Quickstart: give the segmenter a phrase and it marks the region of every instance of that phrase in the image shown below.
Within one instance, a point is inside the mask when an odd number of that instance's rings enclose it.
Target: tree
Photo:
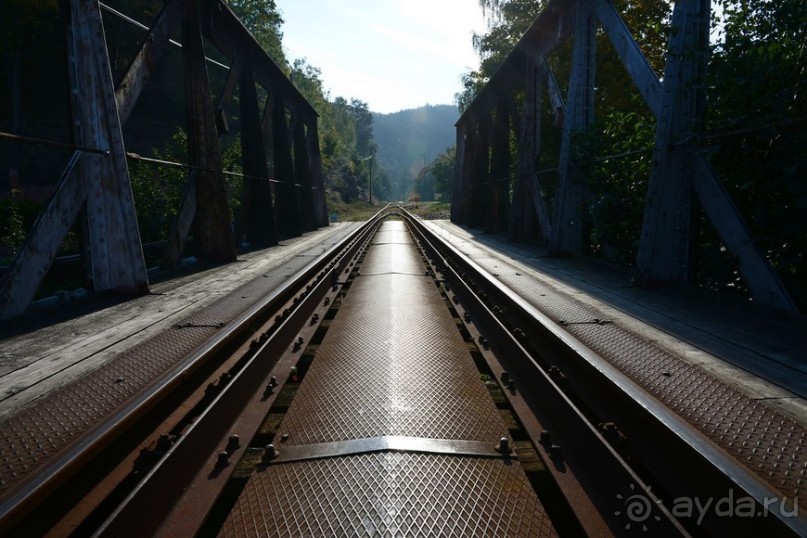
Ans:
[[[281,30],[283,20],[277,8],[275,0],[229,0],[229,5],[233,11],[250,31],[261,46],[268,54],[285,72],[289,73],[289,68],[282,45],[283,34]]]
[[[434,178],[434,189],[435,193],[440,194],[443,199],[450,201],[453,189],[454,177],[456,162],[456,146],[447,149],[439,155],[427,166]]]

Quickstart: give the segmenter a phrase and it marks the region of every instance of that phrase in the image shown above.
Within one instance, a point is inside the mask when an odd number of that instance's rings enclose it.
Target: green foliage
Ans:
[[[589,249],[591,253],[625,266],[634,266],[642,223],[644,203],[652,159],[652,151],[641,151],[653,147],[656,124],[643,115],[635,112],[612,111],[602,118],[589,130],[576,138],[573,158],[580,176],[585,184],[587,195],[585,205],[590,226]]]
[[[715,45],[709,68],[709,87],[706,130],[715,134],[708,141],[711,160],[749,225],[762,250],[775,266],[802,309],[807,308],[807,274],[803,271],[807,249],[807,183],[803,180],[807,174],[807,95],[807,4],[800,0],[757,1],[721,0],[723,11],[722,40]],[[703,246],[701,271],[707,275],[716,273],[726,261],[719,241],[713,238]],[[742,285],[732,281],[734,288]]]
[[[282,45],[283,34],[281,28],[283,21],[282,17],[278,11],[275,0],[229,0],[228,4],[233,11],[241,20],[262,47],[268,54],[284,71],[288,72],[289,68]]]
[[[453,146],[437,156],[428,167],[434,178],[434,189],[436,193],[440,194],[443,199],[450,201],[453,190],[455,168],[456,164],[456,146]]]
[[[26,238],[26,231],[35,218],[39,210],[39,205],[29,201],[22,197],[22,193],[16,189],[12,189],[9,196],[0,202],[0,257],[11,258],[18,254]]]

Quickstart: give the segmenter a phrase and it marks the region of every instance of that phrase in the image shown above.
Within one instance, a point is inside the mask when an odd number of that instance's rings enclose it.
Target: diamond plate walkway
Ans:
[[[550,536],[556,534],[520,463],[495,451],[497,442],[509,433],[452,318],[401,221],[385,221],[381,227],[316,354],[277,433],[287,440],[275,443],[281,452],[277,462],[253,472],[220,533],[224,537],[251,536]],[[379,438],[389,438],[389,443],[404,449],[334,454],[332,446],[368,444]],[[461,455],[434,450],[434,445],[472,447]],[[302,450],[315,456],[284,463],[283,455]]]
[[[803,397],[807,392],[807,351],[802,343],[807,325],[803,317],[782,315],[723,299],[649,292],[634,288],[628,278],[594,267],[580,268],[580,264],[537,256],[534,248],[514,246],[497,237],[461,228],[443,220],[427,223],[439,235],[644,389],[700,431],[703,435],[783,495],[801,505],[807,497],[807,406]]]
[[[46,463],[67,450],[85,434],[196,349],[238,316],[353,230],[357,224],[344,224],[287,241],[280,246],[243,255],[237,262],[153,286],[153,293],[94,313],[4,340],[0,360],[0,499],[37,472]]]

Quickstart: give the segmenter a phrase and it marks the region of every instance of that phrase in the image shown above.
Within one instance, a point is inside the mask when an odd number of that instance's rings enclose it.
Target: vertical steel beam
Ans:
[[[510,180],[510,125],[508,96],[500,96],[496,108],[492,131],[491,150],[490,191],[491,196],[487,201],[488,207],[485,227],[487,231],[496,232],[507,230],[507,222],[510,202],[509,198]]]
[[[72,33],[68,54],[71,58],[70,83],[75,91],[71,92],[75,143],[83,146],[109,149],[109,155],[87,154],[80,160],[78,171],[87,189],[87,224],[90,258],[89,276],[94,290],[113,290],[130,293],[143,293],[149,289],[122,136],[99,4],[93,0],[71,1]]]
[[[638,256],[637,271],[640,283],[690,282],[693,276],[691,250],[692,244],[694,149],[689,142],[694,134],[702,130],[704,91],[703,87],[709,26],[709,0],[679,0],[675,5],[672,21],[672,32],[665,70],[660,113],[658,119],[653,160]]]
[[[465,122],[458,122],[456,125],[455,160],[454,179],[451,200],[450,218],[452,223],[459,224],[463,223],[463,214],[465,206],[464,194],[465,180],[465,176],[464,172],[465,168],[466,148],[466,129]]]
[[[541,114],[545,69],[540,61],[529,61],[527,65],[523,111],[519,127],[520,131],[518,150],[518,170],[514,190],[508,240],[516,242],[526,241],[532,238],[537,228],[541,237],[548,242],[551,237],[551,227],[541,195],[536,166],[540,149]]]
[[[241,136],[243,167],[245,176],[242,218],[243,222],[239,228],[243,230],[247,242],[254,245],[265,246],[276,245],[278,241],[274,216],[264,142],[262,134],[260,111],[252,65],[246,65],[240,76],[239,89],[241,121]]]
[[[295,178],[298,185],[298,205],[300,213],[299,219],[302,232],[316,230],[314,195],[311,174],[305,122],[299,117],[294,126],[293,140]]]
[[[559,181],[555,204],[555,220],[550,248],[553,253],[581,253],[583,242],[583,232],[582,213],[583,191],[580,178],[576,176],[570,157],[574,135],[583,131],[593,122],[594,110],[594,90],[596,21],[592,11],[591,0],[578,0],[571,73],[568,101],[568,117],[564,118],[561,151],[559,158]]]
[[[791,311],[797,311],[794,303],[775,270],[756,245],[745,221],[704,155],[696,152],[692,157],[694,164],[692,183],[693,190],[705,213],[718,232],[721,239],[729,251],[736,256],[742,273],[752,295],[756,301]],[[644,57],[610,0],[597,0],[596,5],[598,17],[632,79],[646,103],[661,124],[663,92],[662,85]],[[643,227],[642,242],[639,247],[649,252],[652,233],[649,228],[646,234]],[[646,271],[639,279],[646,282],[662,279]],[[697,5],[708,16],[709,5]],[[684,9],[684,0],[680,0],[681,6],[676,8]],[[680,62],[680,58],[676,59],[671,56],[670,61]],[[647,206],[646,212],[657,211]],[[649,268],[649,262],[645,261],[642,265]],[[697,149],[690,147],[690,152]]]
[[[329,222],[325,192],[324,180],[322,170],[322,161],[321,152],[319,144],[318,123],[317,117],[313,117],[309,119],[308,127],[306,132],[307,138],[306,142],[308,147],[309,165],[314,202],[315,221],[316,227],[324,227],[328,226]]]
[[[483,116],[477,121],[474,141],[472,187],[471,198],[471,211],[468,224],[473,227],[484,227],[487,223],[487,215],[490,205],[491,178],[490,169],[490,120],[489,116]]]
[[[67,10],[68,66],[71,94],[75,144],[80,146],[107,149],[107,154],[74,154],[67,166],[47,207],[37,219],[20,253],[5,276],[0,293],[0,319],[8,319],[20,314],[28,307],[50,266],[63,239],[80,212],[86,216],[87,244],[86,267],[89,287],[95,290],[112,290],[124,293],[144,293],[148,291],[148,282],[134,206],[114,88],[108,58],[99,3],[94,0],[72,0]]]
[[[275,186],[275,208],[277,219],[278,234],[282,238],[294,237],[300,234],[297,203],[295,192],[295,179],[292,154],[285,106],[281,95],[276,92],[272,96],[272,123],[275,172],[277,182]]]
[[[229,262],[235,260],[236,256],[229,205],[227,199],[220,149],[202,39],[199,0],[185,0],[182,22],[182,32],[183,40],[182,57],[188,129],[188,151],[190,164],[200,168],[191,180],[196,182],[195,192],[196,197],[195,240],[200,256],[216,262]]]

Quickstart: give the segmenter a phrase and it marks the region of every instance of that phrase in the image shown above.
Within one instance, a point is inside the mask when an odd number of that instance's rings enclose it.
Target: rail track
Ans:
[[[675,514],[660,499],[722,498],[731,490],[736,498],[751,499],[756,514],[777,492],[752,472],[726,457],[696,430],[438,236],[402,208],[388,207],[226,327],[138,394],[0,496],[0,535],[27,535],[186,536],[221,534],[252,476],[281,464],[388,452],[453,455],[516,463],[523,468],[553,526],[561,534],[628,534],[647,530],[655,536],[698,534],[805,534],[805,521],[768,509],[766,517],[728,518],[711,513]],[[360,275],[364,259],[374,247],[373,236],[386,219],[402,219],[413,239],[440,303],[449,313],[499,413],[509,418],[504,445],[392,435],[298,447],[285,445],[280,426],[303,385],[323,343]]]

